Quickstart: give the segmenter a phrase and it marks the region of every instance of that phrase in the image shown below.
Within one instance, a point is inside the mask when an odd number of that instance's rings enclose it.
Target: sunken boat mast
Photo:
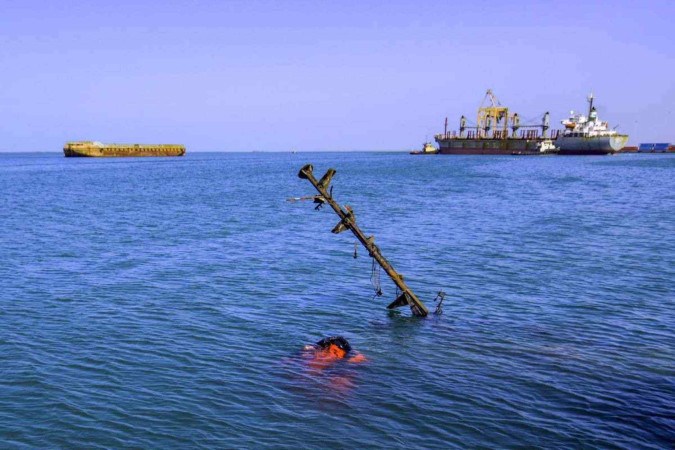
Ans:
[[[424,317],[428,315],[428,309],[405,283],[402,275],[395,271],[393,267],[382,255],[379,248],[374,242],[374,236],[367,237],[357,225],[353,210],[348,206],[342,207],[333,199],[328,187],[333,176],[337,172],[333,169],[329,169],[319,181],[313,176],[313,165],[307,164],[301,168],[298,174],[299,178],[309,180],[319,193],[314,199],[318,210],[323,204],[328,203],[341,220],[331,231],[337,234],[349,229],[362,245],[368,250],[369,254],[385,271],[402,293],[386,308],[392,309],[408,305],[415,316]]]
[[[459,131],[448,132],[446,119],[444,133],[436,135],[435,140],[439,145],[439,154],[489,154],[493,155],[532,154],[543,154],[555,152],[555,147],[548,133],[550,126],[550,116],[547,111],[542,117],[541,124],[529,125],[521,124],[521,117],[516,113],[511,113],[508,107],[502,105],[492,91],[488,89],[477,113],[476,126],[467,126],[467,119],[463,114],[460,119]]]

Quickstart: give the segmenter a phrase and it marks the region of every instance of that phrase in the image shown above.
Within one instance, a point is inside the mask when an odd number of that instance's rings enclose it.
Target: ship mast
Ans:
[[[329,187],[330,182],[336,171],[330,168],[319,181],[313,176],[313,165],[307,164],[300,169],[298,177],[309,181],[319,193],[314,202],[318,204],[317,208],[327,202],[341,220],[331,231],[336,234],[350,230],[361,244],[368,250],[369,254],[385,271],[400,291],[400,295],[386,308],[392,309],[408,305],[415,316],[424,317],[428,315],[428,309],[405,283],[402,275],[396,271],[392,265],[384,258],[379,248],[374,242],[374,236],[367,237],[357,224],[353,210],[347,205],[344,209],[332,198],[332,191]]]
[[[589,103],[589,110],[588,117],[590,118],[593,107],[593,102],[594,98],[593,93],[590,93],[587,98]]]

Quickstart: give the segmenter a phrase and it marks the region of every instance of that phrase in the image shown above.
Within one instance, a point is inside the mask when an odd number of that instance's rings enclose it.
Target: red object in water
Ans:
[[[367,361],[366,357],[364,355],[357,352],[351,357],[347,358],[347,352],[336,345],[332,344],[324,348],[309,346],[305,347],[305,350],[308,351],[307,356],[309,357],[308,366],[311,368],[319,371],[331,366],[341,360],[345,360],[350,363],[359,363]]]

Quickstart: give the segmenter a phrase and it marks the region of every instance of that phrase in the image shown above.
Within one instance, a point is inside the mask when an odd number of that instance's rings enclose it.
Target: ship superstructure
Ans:
[[[521,124],[521,117],[516,113],[511,113],[508,107],[502,105],[489,88],[477,112],[476,126],[469,126],[465,115],[460,118],[459,132],[447,132],[447,119],[446,117],[444,133],[436,135],[435,140],[439,145],[439,154],[489,154],[493,155],[544,154],[555,153],[556,149],[552,141],[557,132],[551,137],[547,136],[550,125],[550,116],[547,111],[543,116],[540,124],[530,125]]]
[[[559,154],[592,155],[610,154],[621,150],[628,140],[628,135],[619,134],[615,129],[610,129],[608,122],[600,120],[596,109],[593,105],[594,97],[591,93],[588,97],[589,107],[588,115],[578,114],[571,110],[569,117],[561,122],[565,129],[557,137],[555,144],[559,149]]]

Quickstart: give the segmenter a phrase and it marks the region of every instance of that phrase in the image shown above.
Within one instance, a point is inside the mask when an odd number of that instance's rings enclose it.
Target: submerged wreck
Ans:
[[[340,220],[332,230],[335,235],[349,229],[361,244],[368,250],[369,255],[387,274],[401,292],[396,299],[387,306],[388,310],[405,306],[409,306],[413,315],[424,318],[429,312],[424,304],[405,283],[402,275],[398,273],[382,254],[379,248],[374,242],[374,236],[366,236],[357,225],[353,210],[347,205],[343,208],[332,198],[332,188],[328,190],[331,180],[336,171],[330,168],[321,179],[317,180],[313,174],[313,167],[310,163],[300,169],[297,177],[308,180],[315,187],[319,194],[311,197],[316,205],[316,209],[320,209],[324,204],[328,204],[338,216]],[[440,292],[436,298],[438,302],[435,314],[440,314],[444,296],[444,292]],[[381,296],[381,290],[376,293]],[[356,258],[356,246],[355,253]]]

